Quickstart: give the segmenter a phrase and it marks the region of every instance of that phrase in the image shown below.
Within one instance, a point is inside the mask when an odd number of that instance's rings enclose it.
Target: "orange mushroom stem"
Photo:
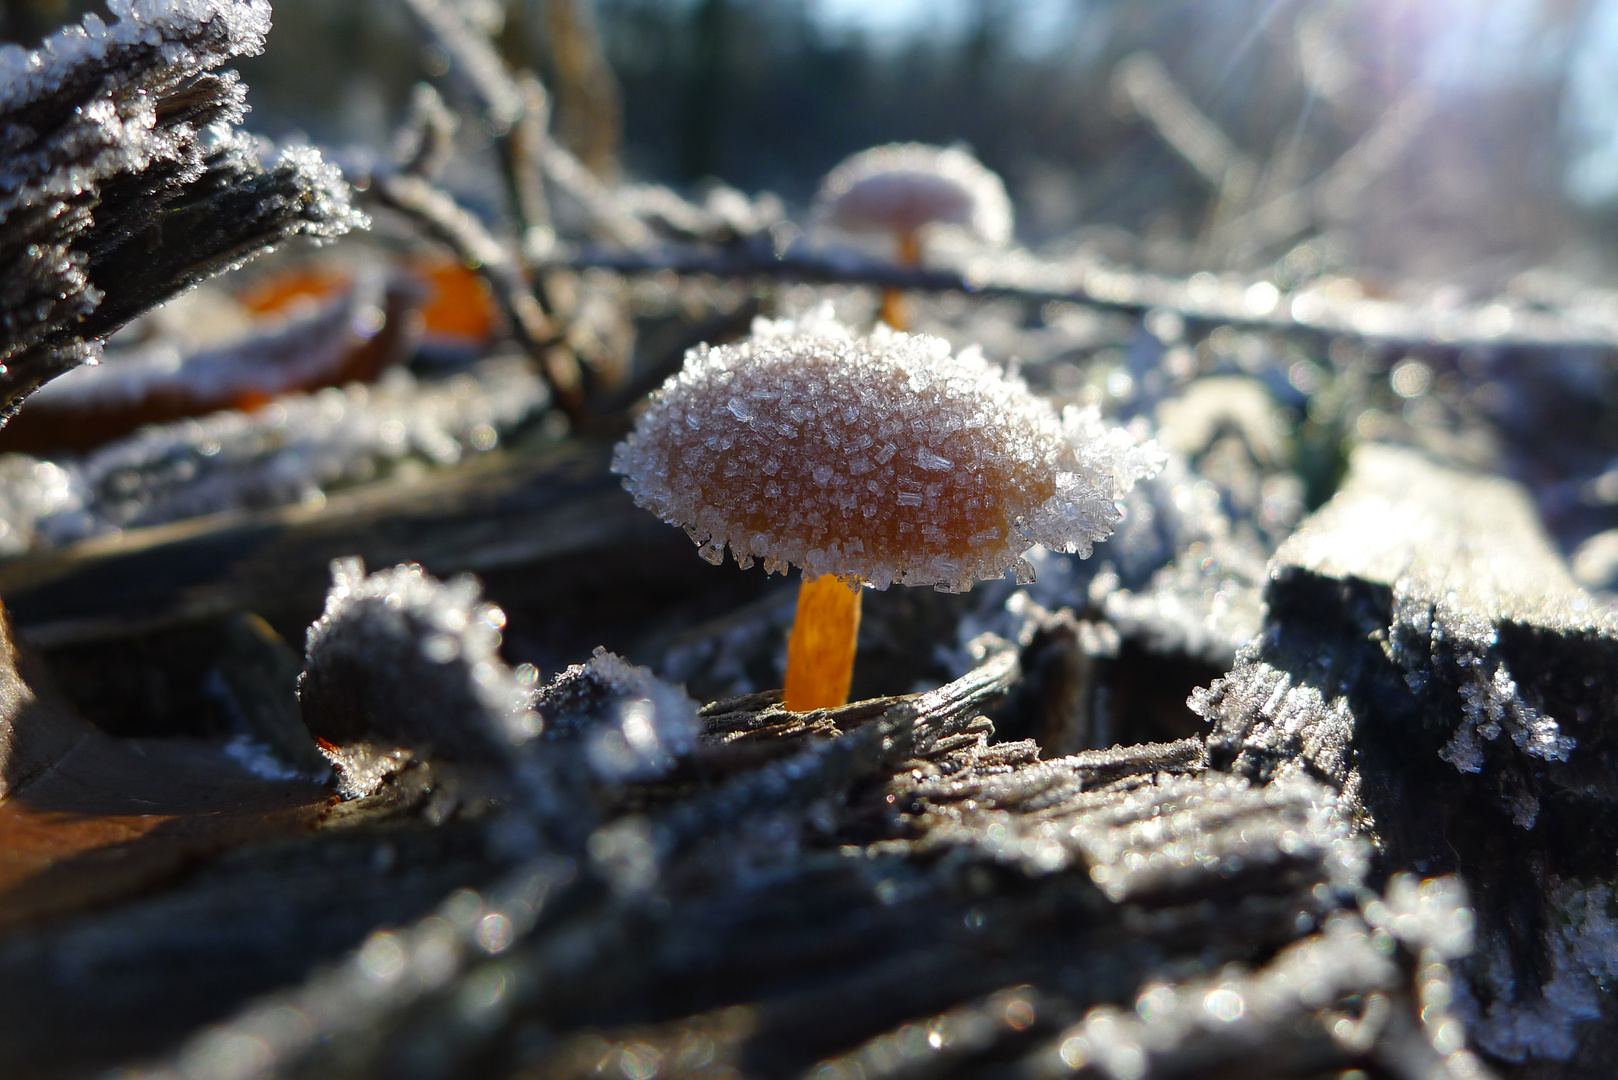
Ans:
[[[842,706],[848,701],[861,613],[862,586],[857,578],[844,580],[829,574],[805,580],[801,584],[793,628],[788,643],[788,660],[783,697],[785,708],[797,712]]]
[[[883,288],[879,319],[893,329],[904,331],[910,328],[910,312],[902,291],[893,285]],[[912,268],[921,265],[921,243],[919,229],[904,229],[897,235],[897,264],[905,268]]]

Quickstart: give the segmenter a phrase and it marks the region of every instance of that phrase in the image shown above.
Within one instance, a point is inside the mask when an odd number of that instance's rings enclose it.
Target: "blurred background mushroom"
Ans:
[[[961,147],[944,148],[912,143],[878,146],[848,157],[825,177],[815,199],[817,215],[828,224],[847,232],[884,234],[894,237],[896,262],[904,268],[921,265],[923,233],[933,226],[955,226],[988,245],[1003,246],[1012,238],[1012,207],[1001,179]],[[881,320],[898,331],[910,328],[900,289],[890,286],[883,291]]]

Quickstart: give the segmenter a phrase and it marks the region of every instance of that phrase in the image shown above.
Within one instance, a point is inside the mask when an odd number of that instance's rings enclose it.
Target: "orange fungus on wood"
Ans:
[[[485,343],[494,335],[500,317],[491,291],[483,278],[457,261],[439,258],[416,260],[411,268],[427,287],[427,296],[421,310],[426,334],[431,338],[440,338],[476,346]]]

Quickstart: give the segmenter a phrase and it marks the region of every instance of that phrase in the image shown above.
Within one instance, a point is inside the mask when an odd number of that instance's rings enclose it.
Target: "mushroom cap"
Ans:
[[[958,226],[997,246],[1008,242],[1012,232],[1012,207],[1001,179],[964,150],[911,143],[883,145],[852,155],[827,174],[815,199],[818,214],[835,226],[851,231],[909,232],[935,222]]]
[[[771,572],[798,564],[809,578],[824,574],[858,578],[880,589],[896,582],[956,591],[1027,565],[1019,556],[1036,542],[1086,556],[1121,517],[1112,499],[1119,480],[1130,481],[1154,460],[1122,432],[1108,432],[1093,411],[1059,417],[1051,406],[969,348],[958,355],[941,339],[878,328],[870,338],[857,338],[824,314],[799,322],[758,320],[752,338],[730,346],[700,346],[688,353],[684,368],[660,388],[611,463],[638,504],[687,529],[709,562],[720,563],[727,544],[742,567],[760,559]]]

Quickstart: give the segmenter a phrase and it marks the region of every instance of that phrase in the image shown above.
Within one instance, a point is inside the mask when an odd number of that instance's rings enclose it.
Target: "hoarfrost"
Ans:
[[[1491,1002],[1474,1029],[1480,1046],[1504,1060],[1520,1063],[1532,1059],[1567,1061],[1577,1053],[1585,1033],[1580,1028],[1603,1015],[1602,1003],[1618,973],[1618,921],[1613,920],[1614,900],[1610,886],[1583,887],[1578,882],[1559,882],[1549,898],[1555,919],[1543,932],[1543,949],[1551,970],[1537,993],[1518,1000],[1506,996]]]
[[[444,584],[411,563],[367,575],[359,558],[335,560],[324,612],[308,631],[305,669],[299,680],[299,698],[309,730],[338,749],[328,752],[350,790],[374,779],[364,766],[376,756],[396,748],[433,753],[451,759],[507,763],[512,749],[539,732],[539,719],[530,707],[531,680],[507,666],[498,653],[506,617],[497,606],[482,601],[479,583],[468,575]]]
[[[612,690],[617,700],[589,736],[586,751],[587,760],[600,779],[608,783],[654,779],[666,774],[677,759],[695,748],[701,727],[696,704],[682,690],[657,678],[649,669],[633,665],[599,646],[583,668],[590,677]]]
[[[1178,983],[1150,982],[1140,990],[1131,1009],[1108,1005],[1097,1007],[1052,1039],[1040,1074],[1125,1079],[1236,1072],[1251,1068],[1255,1046],[1302,1055],[1308,1045],[1319,1060],[1326,1046],[1337,1054],[1374,1056],[1400,1075],[1455,1079],[1487,1075],[1468,1049],[1447,992],[1454,978],[1447,963],[1470,951],[1470,915],[1463,889],[1453,878],[1418,881],[1403,873],[1390,880],[1386,897],[1370,895],[1362,913],[1334,912],[1319,931],[1284,947],[1260,969],[1231,964],[1212,976]],[[1387,1018],[1389,999],[1421,1013],[1421,1035],[1409,1032]],[[1369,1001],[1354,1020],[1353,1003]],[[1418,957],[1422,966],[1413,978],[1409,971]]]
[[[0,51],[0,269],[8,284],[0,314],[0,408],[11,407],[34,387],[87,359],[84,343],[104,336],[159,302],[296,234],[328,239],[363,224],[339,175],[310,148],[290,148],[266,166],[255,142],[231,129],[245,114],[245,90],[234,72],[216,70],[232,58],[259,53],[270,24],[266,0],[134,0],[109,5],[115,20],[109,26],[93,15],[54,34],[32,53],[13,47]]]
[[[1566,761],[1576,745],[1576,739],[1562,734],[1556,720],[1539,712],[1524,701],[1505,664],[1497,660],[1493,662],[1493,676],[1482,674],[1487,662],[1480,656],[1472,655],[1458,665],[1464,673],[1464,680],[1457,690],[1464,704],[1462,720],[1451,740],[1440,752],[1440,756],[1463,772],[1476,773],[1482,770],[1483,755],[1479,737],[1492,742],[1504,731],[1509,733],[1514,743],[1527,754],[1551,761]]]
[[[547,759],[558,762],[566,752],[554,744],[567,742],[582,750],[583,765],[598,784],[614,785],[660,779],[696,747],[702,728],[697,706],[681,688],[656,677],[649,669],[632,664],[599,646],[588,662],[570,666],[536,694],[533,706],[544,715]]]

